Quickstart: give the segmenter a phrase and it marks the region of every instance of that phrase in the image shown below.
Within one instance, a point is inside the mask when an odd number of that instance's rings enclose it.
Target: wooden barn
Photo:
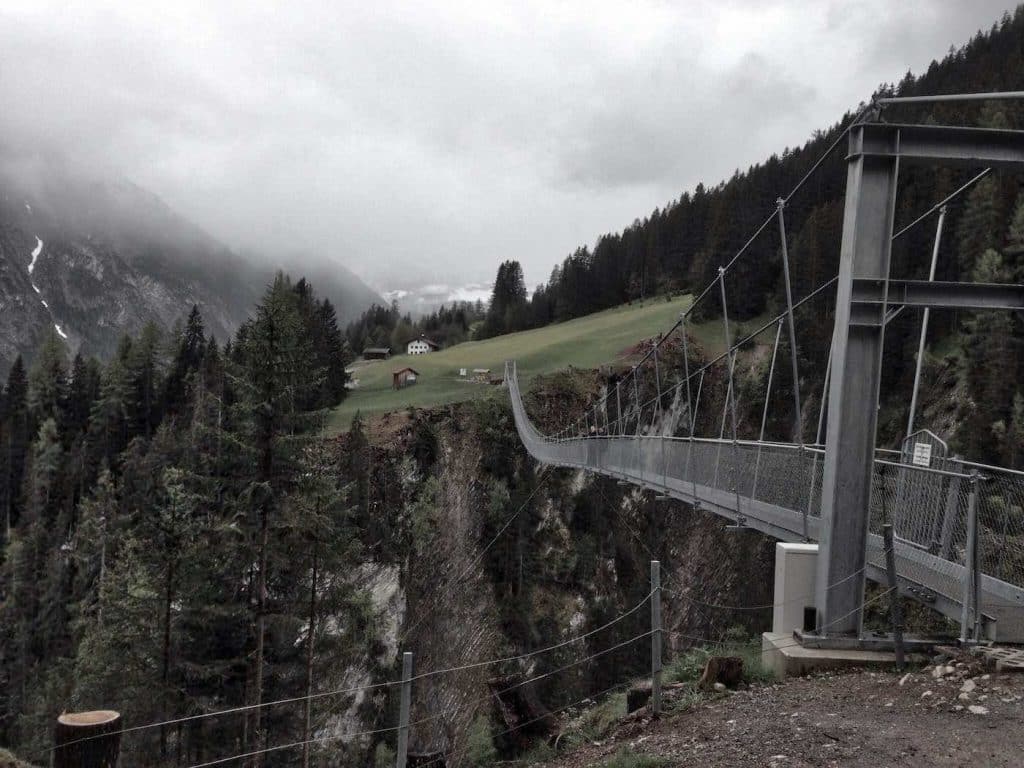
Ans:
[[[411,385],[415,384],[420,374],[414,369],[410,367],[405,367],[393,372],[393,389],[398,390]]]

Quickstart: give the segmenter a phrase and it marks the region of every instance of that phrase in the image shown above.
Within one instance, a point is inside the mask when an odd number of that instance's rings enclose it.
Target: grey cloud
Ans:
[[[828,2],[728,0],[621,4],[527,2],[509,5],[292,2],[281,6],[184,0],[164,5],[112,2],[71,9],[39,0],[10,0],[0,13],[0,145],[24,152],[54,152],[95,172],[133,179],[226,243],[241,249],[303,251],[346,264],[386,289],[415,279],[452,285],[489,279],[502,258],[522,259],[531,284],[547,276],[552,265],[577,245],[626,224],[703,180],[712,184],[786,146],[794,146],[868,96],[877,83],[917,71],[998,18],[1006,2],[947,3],[943,0]]]

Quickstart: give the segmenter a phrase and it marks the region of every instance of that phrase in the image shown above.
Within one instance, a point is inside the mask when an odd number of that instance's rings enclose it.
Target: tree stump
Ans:
[[[743,661],[741,657],[733,656],[713,656],[707,660],[703,674],[699,682],[699,687],[703,690],[708,691],[714,688],[715,683],[720,683],[730,688],[738,686],[743,680]]]
[[[629,688],[627,692],[626,705],[627,714],[630,714],[646,706],[652,695],[652,685],[650,681],[643,681]]]
[[[55,744],[53,768],[116,768],[119,756],[121,721],[121,717],[118,712],[107,710],[62,714],[58,718],[55,730]]]

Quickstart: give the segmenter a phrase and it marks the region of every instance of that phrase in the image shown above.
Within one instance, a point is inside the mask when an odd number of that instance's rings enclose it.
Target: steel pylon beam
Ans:
[[[889,280],[893,224],[899,169],[903,162],[987,167],[1024,165],[1024,132],[954,127],[868,123],[851,127],[847,160],[847,186],[837,291],[823,483],[821,533],[816,585],[817,631],[828,635],[858,635],[861,629],[872,476],[885,324],[890,304],[936,306],[973,300],[991,306],[1015,305],[1020,297],[1013,286],[963,286],[943,289],[940,283]]]

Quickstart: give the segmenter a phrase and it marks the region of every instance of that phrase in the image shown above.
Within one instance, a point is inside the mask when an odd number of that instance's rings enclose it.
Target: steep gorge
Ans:
[[[478,661],[519,656],[594,631],[643,602],[649,592],[649,560],[662,561],[666,655],[727,636],[750,636],[770,622],[770,611],[721,611],[702,604],[761,605],[771,602],[772,542],[752,531],[728,531],[721,520],[678,501],[654,500],[653,495],[581,472],[538,467],[521,448],[506,401],[497,399],[431,411],[391,414],[369,426],[372,480],[367,508],[374,510],[377,525],[392,531],[391,540],[380,539],[378,557],[397,558],[400,566],[400,629],[379,670],[382,678],[397,679],[402,651],[413,651],[417,675],[444,669],[471,667],[417,681],[414,687],[412,722],[430,718],[411,732],[410,749],[416,753],[461,752],[480,717],[498,734],[509,726],[494,708],[487,682],[502,675],[520,680],[558,670],[649,631],[649,611],[645,603],[625,619],[581,642],[524,660],[474,668]],[[550,676],[532,686],[538,701],[551,711],[649,670],[649,645],[645,638]],[[387,728],[396,711],[393,703],[378,707],[372,727]],[[499,740],[496,746],[507,753],[529,741],[523,738]],[[544,398],[547,381],[536,381],[533,396]],[[351,435],[342,440],[351,451]]]

